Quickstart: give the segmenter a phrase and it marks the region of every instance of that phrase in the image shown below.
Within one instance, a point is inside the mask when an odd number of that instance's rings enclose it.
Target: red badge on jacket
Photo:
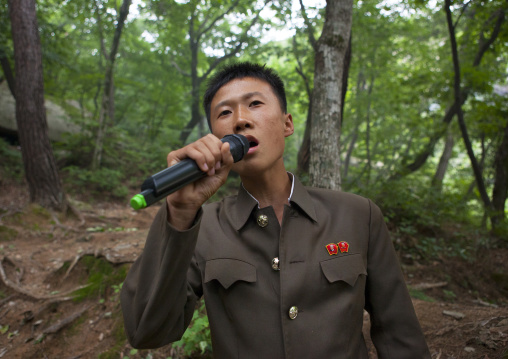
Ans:
[[[338,248],[337,244],[333,243],[331,243],[326,245],[326,249],[327,249],[329,254],[331,255],[335,255],[338,254]]]
[[[339,247],[341,253],[347,253],[349,248],[349,244],[347,242],[343,241],[342,241],[338,243],[338,247]]]

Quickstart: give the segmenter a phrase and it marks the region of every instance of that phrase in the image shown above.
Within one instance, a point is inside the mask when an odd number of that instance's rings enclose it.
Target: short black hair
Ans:
[[[214,97],[221,87],[233,80],[248,77],[259,79],[268,83],[277,97],[282,111],[287,114],[287,104],[284,83],[276,72],[265,65],[261,65],[249,62],[238,62],[223,67],[211,77],[207,84],[207,88],[204,95],[203,104],[210,130],[211,130],[211,122],[210,118],[211,114],[211,103]]]

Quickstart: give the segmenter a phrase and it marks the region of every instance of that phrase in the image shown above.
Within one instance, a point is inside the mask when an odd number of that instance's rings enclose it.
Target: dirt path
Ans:
[[[120,278],[142,250],[147,230],[157,208],[136,212],[122,204],[99,204],[93,208],[77,203],[86,219],[85,225],[81,227],[78,218],[58,218],[59,226],[49,212],[35,206],[26,206],[26,196],[21,189],[13,187],[0,194],[0,340],[0,358],[96,358],[102,353],[101,358],[148,358],[164,358],[178,356],[169,347],[150,351],[133,351],[124,338],[118,295]],[[503,281],[508,277],[508,251],[493,250],[485,253],[474,262],[469,263],[457,260],[444,260],[426,265],[405,265],[404,269],[413,294],[421,299],[414,299],[415,308],[434,358],[508,358],[508,309]],[[89,285],[81,290],[81,301],[72,300],[69,295],[74,289]],[[93,282],[91,274],[100,269],[104,275]],[[364,323],[367,330],[369,324],[367,315]],[[426,286],[431,288],[414,290]]]

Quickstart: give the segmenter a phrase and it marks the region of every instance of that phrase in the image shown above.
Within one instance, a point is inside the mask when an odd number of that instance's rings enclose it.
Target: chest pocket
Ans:
[[[226,290],[234,283],[238,281],[251,282],[249,283],[256,282],[256,269],[253,265],[243,261],[235,259],[223,258],[211,260],[206,261],[204,284],[216,279]]]
[[[338,257],[320,262],[321,268],[323,273],[329,282],[332,283],[342,281],[348,284],[352,287],[356,284],[357,278],[361,275],[367,275],[367,272],[360,254],[353,254],[348,256]]]

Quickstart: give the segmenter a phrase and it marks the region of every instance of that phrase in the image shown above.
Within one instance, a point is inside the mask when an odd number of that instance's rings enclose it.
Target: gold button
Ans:
[[[262,214],[258,216],[257,220],[257,224],[261,227],[263,228],[267,226],[268,224],[268,217],[266,215]]]
[[[272,259],[272,269],[278,271],[280,270],[279,265],[279,261],[278,257],[276,257]]]
[[[290,319],[294,320],[294,318],[295,320],[298,314],[298,308],[296,306],[292,306],[289,310],[289,315]]]

